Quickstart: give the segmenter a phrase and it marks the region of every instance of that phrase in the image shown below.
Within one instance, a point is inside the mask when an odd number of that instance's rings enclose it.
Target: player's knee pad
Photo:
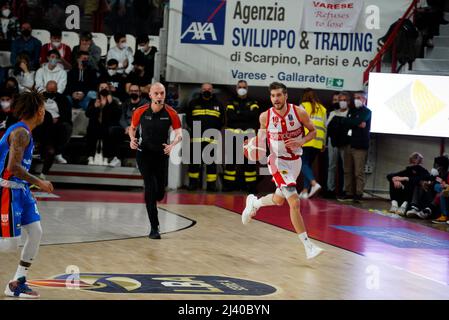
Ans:
[[[286,199],[289,199],[291,196],[298,195],[296,188],[296,186],[284,186],[280,188],[283,195]]]
[[[32,263],[36,257],[38,253],[39,248],[42,235],[42,229],[39,221],[21,227],[25,232],[27,238],[24,245],[22,253],[21,260],[25,262]]]

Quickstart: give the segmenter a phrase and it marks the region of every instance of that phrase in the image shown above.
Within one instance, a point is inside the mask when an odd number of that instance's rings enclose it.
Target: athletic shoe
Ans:
[[[41,174],[40,172],[39,177],[41,180],[46,180],[46,175],[42,173]]]
[[[308,194],[308,198],[310,198],[314,196],[321,188],[321,185],[317,183],[315,185],[311,187],[310,193]]]
[[[419,209],[417,207],[413,206],[412,205],[411,209],[406,212],[406,216],[409,218],[418,216]]]
[[[116,157],[114,157],[108,165],[110,167],[120,167],[121,165],[121,160]]]
[[[338,201],[343,202],[352,202],[354,198],[354,196],[350,195],[346,195],[340,198],[337,198]]]
[[[94,159],[95,158],[91,156],[89,157],[88,158],[88,165],[94,165],[95,164]]]
[[[392,200],[390,209],[389,210],[390,213],[395,213],[397,212],[399,208],[398,206],[398,202],[396,200]]]
[[[64,157],[60,154],[59,154],[55,156],[55,162],[59,164],[67,164],[67,160],[63,158]]]
[[[439,224],[449,223],[447,222],[449,221],[447,216],[441,215],[440,217],[434,220],[432,220],[432,223]]]
[[[9,282],[5,289],[5,295],[9,297],[21,298],[32,299],[36,299],[40,297],[38,293],[37,292],[32,290],[26,283],[26,278],[24,277],[19,278],[19,279],[12,281]]]
[[[313,243],[309,241],[309,243],[305,246],[306,254],[307,259],[312,259],[316,257],[321,254],[324,250]]]
[[[419,218],[424,219],[428,219],[432,214],[432,210],[430,208],[426,207],[426,208],[421,211],[420,211],[417,213]]]
[[[302,192],[299,194],[299,198],[302,199],[308,199],[309,197],[309,196],[308,192]]]
[[[399,209],[395,212],[401,216],[405,216],[406,214],[408,204],[409,203],[405,202],[398,208]]]
[[[254,205],[254,204],[257,199],[257,198],[255,195],[251,194],[247,196],[246,201],[246,206],[242,214],[242,222],[244,225],[248,224],[251,220],[256,214],[257,210]]]
[[[149,236],[150,239],[161,239],[160,233],[159,232],[159,228],[151,228],[151,230]]]

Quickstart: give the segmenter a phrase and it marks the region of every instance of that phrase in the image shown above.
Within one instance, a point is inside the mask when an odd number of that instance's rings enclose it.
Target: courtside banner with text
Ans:
[[[327,0],[323,1],[301,0],[171,0],[170,6],[167,68],[166,79],[171,82],[190,83],[200,83],[206,81],[216,84],[234,84],[242,78],[255,86],[265,86],[273,81],[281,81],[289,87],[340,90],[358,90],[363,88],[363,72],[377,53],[377,40],[386,34],[390,25],[404,14],[412,0],[360,0],[347,1]],[[305,3],[309,6],[315,7],[314,12],[319,12],[320,18],[313,21],[319,22],[321,32],[306,31],[303,17]],[[342,33],[344,23],[351,26],[351,18],[355,26],[354,32]],[[346,17],[350,12],[354,17]],[[343,23],[339,17],[345,17]]]

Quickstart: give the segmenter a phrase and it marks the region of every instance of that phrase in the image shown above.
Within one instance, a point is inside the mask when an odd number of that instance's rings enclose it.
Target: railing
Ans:
[[[415,15],[417,8],[418,4],[421,0],[413,0],[407,10],[404,14],[398,21],[394,27],[391,33],[375,57],[364,72],[363,77],[363,82],[365,86],[368,84],[369,74],[375,69],[376,72],[381,72],[382,62],[383,57],[388,51],[391,48],[392,55],[391,70],[392,73],[397,73],[397,64],[396,47],[395,40],[397,36],[399,31],[402,27],[405,20]]]

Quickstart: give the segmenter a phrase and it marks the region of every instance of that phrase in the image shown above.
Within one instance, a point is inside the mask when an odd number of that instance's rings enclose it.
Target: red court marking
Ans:
[[[401,219],[396,219],[379,215],[354,207],[320,199],[301,201],[301,210],[309,235],[313,238],[331,245],[363,255],[372,260],[374,265],[378,262],[398,267],[445,284],[449,284],[449,249],[416,249],[400,248],[372,239],[364,237],[331,227],[334,225],[363,226],[406,228],[442,240],[449,240],[449,233],[438,230]],[[245,195],[191,193],[173,193],[169,192],[161,203],[176,204],[214,205],[238,213],[243,211],[245,200]],[[144,203],[143,193],[133,192],[99,191],[71,190],[59,190],[55,192],[61,198],[55,199],[47,199],[44,201],[114,202],[131,203]],[[268,207],[260,209],[255,219],[293,232],[289,216],[289,207],[285,205],[281,207]]]

